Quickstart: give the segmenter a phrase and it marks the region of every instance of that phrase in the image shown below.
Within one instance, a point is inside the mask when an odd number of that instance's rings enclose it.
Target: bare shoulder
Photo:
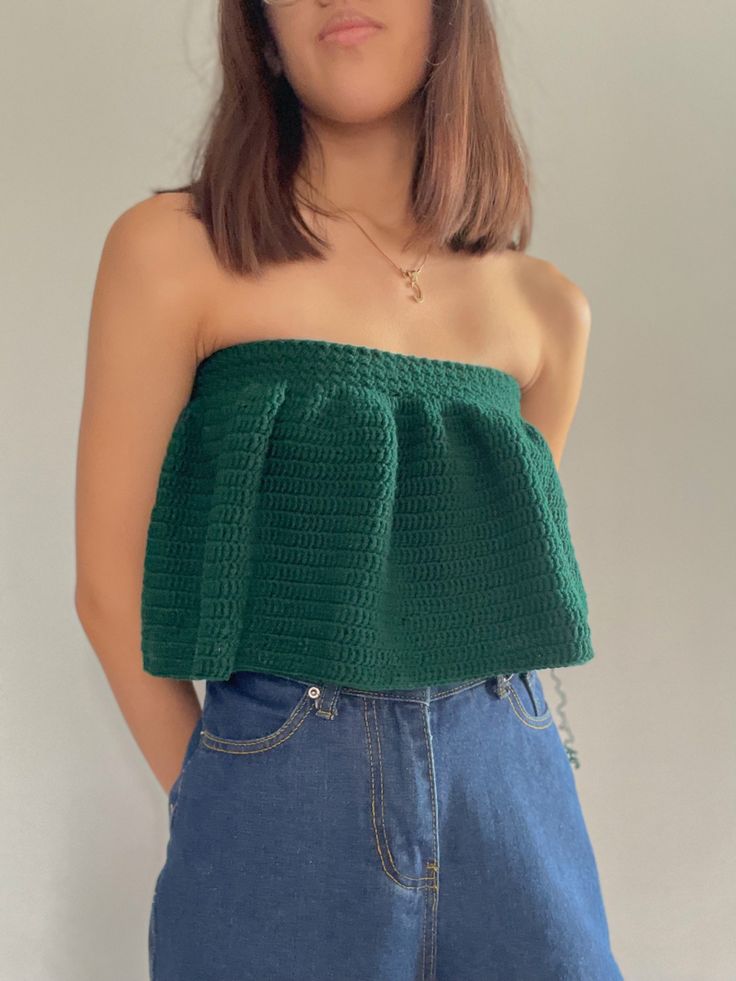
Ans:
[[[578,343],[586,343],[591,326],[591,310],[589,301],[581,287],[565,274],[552,262],[537,257],[524,255],[519,266],[519,280],[526,299],[541,328],[553,344],[558,343],[564,347]]]
[[[187,264],[195,260],[201,248],[202,231],[200,224],[191,212],[190,196],[183,192],[157,194],[139,201],[130,206],[115,219],[107,233],[106,248],[119,249],[154,264],[151,272],[155,274],[160,272],[170,274],[188,271]]]
[[[522,301],[529,314],[529,321],[536,336],[539,352],[537,370],[524,390],[529,390],[535,383],[546,366],[579,365],[586,353],[591,327],[591,306],[582,288],[550,261],[526,254],[519,253],[512,261],[515,281]]]
[[[536,338],[539,354],[536,372],[523,391],[522,409],[524,417],[542,432],[559,467],[570,426],[574,417],[582,386],[591,322],[591,310],[587,297],[581,288],[549,261],[525,255],[519,256],[516,265],[516,282]]]
[[[115,304],[120,309],[124,300],[129,304],[133,297],[152,314],[159,313],[162,324],[166,318],[175,321],[185,343],[199,350],[200,344],[199,332],[204,306],[204,295],[202,270],[207,249],[204,230],[191,211],[190,197],[187,193],[174,192],[154,195],[133,204],[115,218],[105,237],[95,291],[95,306]]]

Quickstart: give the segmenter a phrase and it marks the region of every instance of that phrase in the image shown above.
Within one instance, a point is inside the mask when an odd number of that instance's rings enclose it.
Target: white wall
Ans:
[[[725,981],[733,976],[736,899],[736,782],[734,778],[734,437],[735,132],[732,3],[714,0],[698,8],[679,0],[636,3],[497,0],[504,56],[515,106],[536,166],[536,225],[530,253],[551,259],[586,291],[594,313],[587,376],[562,466],[575,544],[587,584],[597,657],[583,668],[560,670],[582,766],[575,774],[601,871],[614,948],[627,981]],[[1,810],[0,823],[0,981],[129,981],[146,977],[146,928],[153,882],[161,861],[167,822],[162,793],[131,737],[73,611],[74,456],[81,401],[87,321],[95,269],[105,232],[116,215],[153,188],[185,179],[188,146],[208,102],[214,57],[212,5],[177,2],[13,4],[0,13],[0,110],[3,219],[0,223],[2,445],[0,583]],[[553,709],[558,701],[550,678],[542,674]]]

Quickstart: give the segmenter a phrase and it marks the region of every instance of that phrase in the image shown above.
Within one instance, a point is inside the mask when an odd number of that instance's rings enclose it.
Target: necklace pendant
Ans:
[[[423,302],[423,295],[417,279],[417,270],[403,270],[403,274],[407,279],[413,291],[413,297],[416,302]]]

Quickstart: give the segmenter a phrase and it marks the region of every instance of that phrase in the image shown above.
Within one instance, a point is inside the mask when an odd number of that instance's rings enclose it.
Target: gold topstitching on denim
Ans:
[[[403,873],[398,869],[391,853],[385,821],[383,778],[383,763],[380,739],[380,730],[375,703],[374,701],[372,706],[375,723],[375,727],[378,761],[378,768],[380,783],[381,815],[381,825],[386,849],[392,866],[397,874],[401,875],[405,878],[417,881],[425,881],[433,879],[433,876],[414,876],[407,873]]]
[[[374,840],[383,870],[390,879],[405,888],[410,889],[425,889],[430,887],[424,884],[410,885],[401,881],[390,870],[387,866],[381,846],[379,827],[377,821],[376,813],[375,790],[374,761],[368,714],[368,702],[366,698],[363,707],[363,711],[369,761],[372,823],[374,831]],[[409,878],[402,873],[396,870],[398,875]]]
[[[551,725],[552,719],[549,707],[541,716],[532,716],[525,708],[517,692],[513,687],[509,687],[508,691],[509,701],[512,709],[521,722],[531,729],[543,729]]]
[[[272,740],[271,736],[260,737],[260,739],[240,741],[223,739],[206,730],[202,730],[203,742],[210,750],[238,755],[248,755],[268,751],[280,745],[295,734],[301,727],[309,716],[313,707],[309,705],[303,715],[280,740]],[[255,743],[259,744],[257,748],[235,749],[230,747],[234,745],[247,746]],[[228,743],[226,747],[218,746],[213,743]],[[280,732],[285,728],[283,726],[276,732]],[[263,745],[264,741],[268,741],[268,745]]]

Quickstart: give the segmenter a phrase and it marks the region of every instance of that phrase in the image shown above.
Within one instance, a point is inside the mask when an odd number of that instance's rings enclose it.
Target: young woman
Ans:
[[[585,663],[593,656],[585,595],[568,529],[565,500],[557,471],[582,382],[591,311],[582,291],[549,262],[526,255],[532,219],[526,156],[509,109],[493,27],[485,0],[365,0],[352,6],[326,0],[221,0],[219,21],[223,84],[189,185],[135,203],[115,221],[104,243],[92,304],[78,470],[78,612],[127,721],[169,799],[169,837],[150,912],[149,950],[152,981],[415,981],[607,981],[621,977],[610,944],[598,873],[568,758],[544,695],[539,670]],[[201,707],[192,680],[207,679]]]

